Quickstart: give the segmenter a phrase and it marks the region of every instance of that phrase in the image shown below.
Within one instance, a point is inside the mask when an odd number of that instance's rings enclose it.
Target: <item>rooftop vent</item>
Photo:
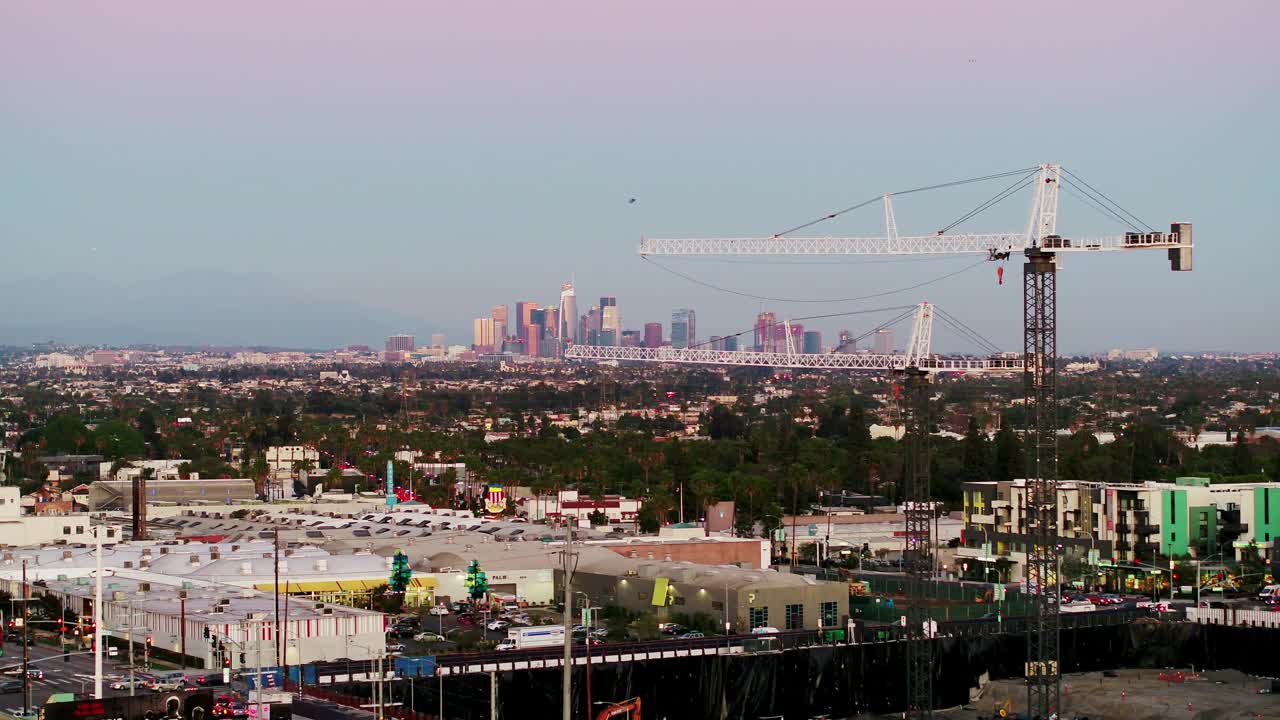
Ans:
[[[246,561],[241,563],[240,568],[240,574],[246,576],[251,575],[253,571],[251,562]]]
[[[316,571],[322,573],[328,571],[328,567],[327,558],[320,558],[315,561],[314,566]]]

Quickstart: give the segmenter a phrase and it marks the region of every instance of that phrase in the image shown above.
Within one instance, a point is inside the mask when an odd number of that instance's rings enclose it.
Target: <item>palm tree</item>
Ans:
[[[267,484],[267,480],[270,474],[270,467],[264,456],[259,455],[253,458],[248,465],[248,472],[255,483],[255,490],[259,497],[266,499]]]

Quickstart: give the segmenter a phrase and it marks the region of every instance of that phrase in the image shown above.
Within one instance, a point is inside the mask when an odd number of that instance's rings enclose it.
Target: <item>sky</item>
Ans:
[[[744,331],[763,308],[794,319],[933,302],[1003,349],[1020,348],[1020,264],[1011,261],[999,286],[994,265],[972,259],[792,261],[640,259],[639,238],[767,235],[882,193],[1058,162],[1158,229],[1177,219],[1195,224],[1195,272],[1170,273],[1163,251],[1066,258],[1059,279],[1059,348],[1066,353],[1155,346],[1168,350],[1278,351],[1280,326],[1274,319],[1275,243],[1270,221],[1280,81],[1271,34],[1280,16],[1275,2],[884,3],[723,1],[652,2],[223,2],[14,0],[0,9],[0,345],[35,342],[267,344],[316,348],[380,342],[389,333],[446,331],[449,343],[470,343],[471,320],[498,303],[557,302],[561,281],[575,279],[581,311],[602,295],[615,295],[625,329],[669,320],[673,307],[695,308],[700,337]],[[903,197],[895,205],[900,232],[930,233],[1003,189],[1004,180]],[[1058,228],[1063,235],[1118,233],[1126,228],[1064,194]],[[1022,229],[1031,199],[1024,192],[956,229],[979,233]],[[884,217],[875,205],[808,230],[812,234],[880,234]],[[837,329],[864,332],[886,316],[871,314],[803,321],[831,342]],[[939,327],[935,349],[978,351]]]

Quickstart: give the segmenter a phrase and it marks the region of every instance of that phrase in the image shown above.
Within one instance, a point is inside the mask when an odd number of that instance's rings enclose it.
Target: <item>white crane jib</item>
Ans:
[[[933,255],[983,254],[993,259],[1007,259],[1010,254],[1038,248],[1060,253],[1150,249],[1168,249],[1171,268],[1176,271],[1191,270],[1192,257],[1191,223],[1172,222],[1169,232],[1128,232],[1118,235],[1083,238],[1065,238],[1057,233],[1058,198],[1061,182],[1061,165],[1045,164],[1038,167],[1030,215],[1025,230],[1016,232],[910,235],[899,235],[890,194],[883,195],[886,232],[884,237],[801,237],[786,235],[746,237],[684,238],[643,238],[639,246],[641,256],[770,256]]]

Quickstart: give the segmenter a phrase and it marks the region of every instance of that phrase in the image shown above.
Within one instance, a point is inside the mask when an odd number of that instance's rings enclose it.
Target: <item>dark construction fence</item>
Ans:
[[[643,697],[645,719],[784,717],[802,719],[825,713],[838,717],[897,711],[905,705],[904,670],[906,645],[897,641],[851,645],[823,645],[781,652],[596,665],[591,670],[592,700],[597,703]],[[1094,671],[1121,667],[1235,669],[1254,675],[1280,676],[1280,631],[1183,623],[1140,623],[1067,629],[1062,631],[1062,661],[1064,672]],[[934,684],[938,708],[963,704],[982,673],[989,672],[993,680],[1021,676],[1025,654],[1025,637],[1016,634],[939,638]],[[498,708],[502,718],[559,717],[561,671],[553,669],[496,673]],[[490,674],[471,674],[444,678],[444,717],[453,720],[487,720],[490,716]],[[393,681],[393,699],[418,711],[402,715],[423,720],[438,717],[440,678]],[[574,679],[575,719],[595,716],[588,712],[585,667],[577,666]],[[345,685],[325,689],[368,696],[367,686]]]

